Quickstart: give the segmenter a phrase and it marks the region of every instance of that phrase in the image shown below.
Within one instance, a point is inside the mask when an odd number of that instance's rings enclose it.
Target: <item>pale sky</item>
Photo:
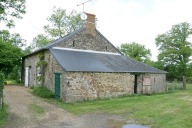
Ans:
[[[174,25],[183,22],[188,22],[192,25],[192,0],[92,0],[84,5],[85,12],[91,13],[95,14],[98,20],[97,24],[97,28],[110,42],[116,46],[118,46],[123,43],[129,43],[134,41],[138,43],[142,44],[146,46],[146,48],[150,49],[152,53],[152,60],[156,60],[156,56],[158,55],[158,51],[155,44],[155,39],[158,34],[164,33],[171,29],[172,25]],[[77,12],[82,12],[83,6],[78,6],[76,5],[88,0],[26,0],[26,8],[27,14],[23,15],[23,19],[15,20],[17,26],[9,31],[16,33],[20,33],[22,38],[26,39],[28,44],[30,44],[35,36],[44,32],[43,26],[47,24],[46,18],[52,14],[52,9],[55,7],[60,7],[67,10],[69,13],[72,9],[79,11]]]

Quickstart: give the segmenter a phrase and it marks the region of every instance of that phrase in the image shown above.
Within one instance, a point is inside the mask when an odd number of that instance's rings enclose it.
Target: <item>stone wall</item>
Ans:
[[[38,54],[33,54],[35,55],[31,55],[30,57],[25,58],[24,63],[24,71],[26,67],[29,67],[29,86],[32,86],[37,85],[37,80],[36,82],[37,74],[37,67],[36,66],[39,61],[39,57]],[[25,71],[23,72],[24,74],[23,75],[25,76]]]
[[[45,70],[44,85],[47,86],[54,94],[54,82],[55,80],[54,73],[61,73],[61,77],[62,77],[60,82],[61,84],[61,89],[62,87],[64,82],[63,81],[64,79],[63,74],[65,74],[64,69],[60,66],[56,60],[50,52],[51,51],[47,51],[44,53],[45,57],[45,61],[48,62],[46,67]]]
[[[166,76],[166,74],[153,74],[147,73],[143,76],[146,77],[150,78],[151,86],[151,92],[154,93],[158,93],[167,92]]]
[[[64,87],[61,88],[64,90],[61,90],[61,95],[64,101],[68,103],[71,102],[87,100],[90,100],[100,98],[117,97],[115,96],[126,94],[133,94],[134,78],[134,76],[129,74],[130,73],[96,73],[76,72],[68,72],[63,75],[64,79]]]
[[[137,94],[146,94],[159,93],[163,93],[167,91],[166,76],[166,74],[158,74],[150,73],[147,73],[143,74],[137,75]],[[146,84],[145,80],[148,79],[148,83]]]
[[[75,35],[71,38],[69,39],[65,42],[61,43],[56,46],[60,47],[71,48],[78,49],[91,50],[100,51],[104,51],[116,53],[119,53],[115,47],[114,49],[114,47],[107,39],[102,36],[101,36],[97,31],[95,36],[93,36],[90,34],[86,34],[85,30],[84,30],[80,32]]]

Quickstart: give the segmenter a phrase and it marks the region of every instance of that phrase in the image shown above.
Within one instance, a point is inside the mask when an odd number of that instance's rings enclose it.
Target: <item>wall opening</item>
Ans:
[[[74,48],[75,46],[75,40],[73,40],[73,44],[72,44]]]
[[[137,94],[137,75],[135,75],[134,88],[134,94]]]

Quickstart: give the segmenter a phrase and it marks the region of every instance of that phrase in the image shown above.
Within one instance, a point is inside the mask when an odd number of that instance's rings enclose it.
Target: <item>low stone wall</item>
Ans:
[[[65,84],[61,91],[61,96],[64,101],[68,103],[77,101],[90,100],[99,98],[103,98],[114,97],[119,95],[128,94],[133,94],[134,90],[133,91],[134,81],[134,76],[129,74],[130,73],[92,73],[78,72],[74,72],[72,73],[67,73],[64,75],[63,76],[65,80],[64,81]]]

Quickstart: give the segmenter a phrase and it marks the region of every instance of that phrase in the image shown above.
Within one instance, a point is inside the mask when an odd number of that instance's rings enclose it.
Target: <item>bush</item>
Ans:
[[[7,105],[4,104],[3,110],[2,108],[0,111],[0,127],[2,127],[6,124],[8,116],[7,109]]]
[[[33,94],[40,97],[45,98],[53,98],[53,94],[49,89],[44,86],[39,86],[32,88],[32,94]]]
[[[3,106],[2,102],[3,98],[3,91],[4,85],[3,87],[4,83],[5,77],[4,73],[0,72],[0,112]]]
[[[0,85],[3,85],[5,80],[5,76],[3,72],[0,72]]]

